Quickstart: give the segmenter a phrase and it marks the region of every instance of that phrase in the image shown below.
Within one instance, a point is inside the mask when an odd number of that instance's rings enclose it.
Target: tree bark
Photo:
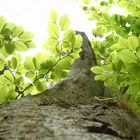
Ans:
[[[80,58],[76,59],[70,70],[70,76],[59,83],[52,88],[47,90],[42,93],[35,96],[31,96],[31,95],[24,97],[19,100],[15,101],[5,104],[0,104],[0,140],[95,140],[119,140],[123,139],[128,140],[140,140],[140,118],[132,111],[117,102],[113,101],[104,102],[104,101],[95,99],[94,96],[104,96],[104,87],[102,82],[98,82],[94,80],[94,74],[90,70],[91,67],[96,65],[96,59],[90,43],[85,33],[77,32],[77,33],[82,35],[83,39],[82,51],[80,54]]]

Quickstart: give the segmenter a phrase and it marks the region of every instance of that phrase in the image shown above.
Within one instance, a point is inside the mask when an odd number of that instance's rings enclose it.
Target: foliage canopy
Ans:
[[[48,37],[44,43],[43,48],[49,52],[47,54],[44,50],[44,53],[39,53],[34,56],[27,56],[24,60],[20,52],[29,50],[30,48],[34,48],[35,46],[34,42],[32,41],[33,37],[32,33],[24,31],[23,27],[15,25],[14,23],[10,23],[6,21],[4,17],[0,17],[0,53],[1,51],[0,58],[0,103],[9,101],[15,99],[19,98],[28,94],[36,94],[41,92],[48,88],[51,83],[55,84],[64,78],[68,76],[70,66],[71,66],[75,59],[79,57],[79,53],[81,49],[80,47],[82,43],[82,37],[76,34],[74,30],[69,29],[70,21],[67,15],[63,15],[63,16],[59,18],[56,11],[52,10],[50,13],[50,20],[48,24]]]
[[[112,91],[110,95],[113,96],[122,98],[125,97],[133,107],[139,109],[140,105],[140,47],[140,2],[137,0],[99,0],[100,1],[94,0],[83,0],[82,8],[88,16],[88,19],[96,23],[96,27],[92,29],[93,37],[91,41],[94,50],[98,61],[98,65],[90,69],[96,74],[95,79],[104,81],[105,86],[109,87]],[[115,12],[111,9],[115,9],[118,8],[121,12]]]

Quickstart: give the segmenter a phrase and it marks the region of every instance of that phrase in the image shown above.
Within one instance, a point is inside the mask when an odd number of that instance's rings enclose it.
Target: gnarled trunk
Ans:
[[[96,65],[96,59],[87,36],[83,33],[77,32],[82,35],[83,39],[82,51],[80,54],[80,58],[76,60],[72,66],[69,77],[58,84],[42,93],[35,96],[26,96],[19,100],[6,104],[0,105],[0,139],[3,140],[95,140],[119,140],[123,139],[130,140],[140,140],[140,119],[134,113],[127,109],[122,108],[118,103],[110,101],[111,102],[103,102],[95,100],[94,96],[104,96],[104,87],[102,82],[96,82],[94,79],[94,74],[89,70],[92,66]]]

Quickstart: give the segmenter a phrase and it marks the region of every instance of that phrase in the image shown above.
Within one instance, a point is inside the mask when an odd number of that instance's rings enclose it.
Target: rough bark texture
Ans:
[[[0,105],[0,140],[123,140],[140,140],[140,118],[134,114],[134,113],[120,105],[119,103],[110,101],[108,102],[102,102],[94,99],[93,96],[103,96],[104,92],[103,90],[104,88],[102,82],[94,82],[94,74],[90,72],[90,68],[97,64],[89,41],[84,33],[80,33],[84,39],[82,47],[83,50],[80,54],[80,58],[76,60],[71,69],[71,72],[69,77],[55,86],[51,89],[47,90],[41,94],[34,96],[27,96],[17,101],[14,101],[10,103]]]

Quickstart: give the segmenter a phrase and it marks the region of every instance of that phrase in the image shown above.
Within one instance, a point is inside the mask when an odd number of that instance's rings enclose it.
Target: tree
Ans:
[[[140,137],[140,124],[139,122],[140,118],[131,109],[126,102],[124,102],[119,98],[105,98],[105,88],[106,92],[110,92],[104,85],[102,81],[95,81],[94,76],[96,80],[103,80],[106,86],[110,85],[105,80],[105,76],[104,71],[111,70],[106,68],[106,65],[110,67],[113,75],[121,73],[124,77],[125,69],[121,71],[123,66],[125,64],[121,58],[118,59],[110,58],[109,52],[104,50],[107,48],[102,49],[104,53],[102,54],[101,50],[96,48],[101,42],[92,41],[90,42],[84,33],[68,29],[70,22],[66,14],[59,18],[56,12],[53,10],[50,14],[50,21],[48,24],[48,32],[49,36],[46,41],[44,48],[51,52],[51,54],[45,53],[40,53],[33,57],[29,56],[25,58],[24,62],[22,63],[22,58],[18,51],[25,51],[34,46],[32,40],[32,34],[24,31],[22,27],[16,26],[15,24],[7,23],[3,17],[0,18],[0,28],[1,34],[0,38],[2,55],[1,56],[1,83],[0,96],[1,102],[11,102],[1,104],[0,109],[0,119],[1,123],[0,132],[0,139],[7,139],[68,139],[92,139],[96,138],[101,139],[128,139],[134,139],[138,140]],[[93,34],[97,36],[103,36],[103,34],[109,30],[105,25],[98,25],[100,26],[93,30]],[[131,35],[128,39],[131,43],[130,47],[138,45],[137,37]],[[100,5],[103,6],[108,4],[112,4],[112,0],[108,2],[101,2]],[[86,5],[85,10],[87,10],[89,1],[83,1]],[[102,57],[105,58],[105,65],[101,65]],[[108,42],[108,49],[115,42]],[[120,90],[122,83],[116,83],[120,84],[115,88]],[[30,79],[30,83],[25,82],[25,77]],[[110,75],[113,84],[116,79]],[[115,91],[109,94],[114,97]],[[100,19],[101,23],[97,21],[97,24],[105,23]],[[95,47],[93,51],[90,43]],[[52,86],[46,90],[47,85]],[[15,99],[15,98],[20,100],[9,101]],[[37,93],[41,93],[33,96],[32,95]],[[123,96],[120,92],[121,99]],[[99,75],[95,75],[92,71]],[[96,16],[99,16],[103,17],[100,14]],[[131,86],[129,85],[126,90]],[[53,85],[49,84],[53,82]],[[17,127],[19,129],[15,131]],[[123,88],[124,91],[125,86]]]
[[[94,48],[95,52],[98,62],[98,66],[91,69],[96,75],[95,79],[104,81],[105,85],[112,90],[112,96],[114,97],[120,98],[119,100],[123,98],[127,98],[129,105],[139,112],[139,88],[140,90],[139,83],[139,61],[140,63],[139,50],[140,46],[139,41],[139,36],[140,32],[139,27],[139,14],[140,3],[136,0],[132,0],[128,1],[126,0],[118,1],[120,0],[115,1],[111,0],[107,1],[96,1],[98,6],[94,6],[94,2],[89,0],[83,0],[84,4],[82,8],[89,16],[89,20],[96,21],[96,26],[92,30],[94,37],[92,41],[91,41]],[[116,10],[118,11],[113,11]]]

